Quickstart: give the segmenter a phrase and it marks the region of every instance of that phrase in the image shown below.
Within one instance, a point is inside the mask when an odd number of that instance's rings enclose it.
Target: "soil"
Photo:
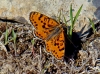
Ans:
[[[50,54],[45,51],[45,45],[44,41],[34,36],[34,29],[32,25],[27,23],[21,23],[14,20],[3,19],[0,19],[0,74],[68,74],[66,73],[71,74],[100,74],[100,31],[98,27],[98,34],[96,34],[90,33],[90,37],[89,35],[83,43],[74,31],[72,40],[71,42],[67,36],[67,45],[65,51],[65,55],[64,60],[58,60],[56,59]],[[16,35],[17,35],[16,42],[14,43],[12,32],[13,29]],[[5,34],[7,30],[8,32],[7,44],[6,42],[5,44]],[[34,44],[32,44],[32,41],[34,37]],[[97,25],[100,25],[100,23],[97,23]]]

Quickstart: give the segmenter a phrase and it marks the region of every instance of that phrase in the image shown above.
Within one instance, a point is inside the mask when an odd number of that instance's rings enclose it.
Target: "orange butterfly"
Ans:
[[[30,15],[30,20],[33,25],[35,29],[34,31],[35,35],[43,40],[44,40],[44,41],[46,45],[46,51],[52,53],[54,57],[60,60],[61,59],[63,59],[65,52],[65,42],[64,31],[61,24],[60,24],[53,19],[48,17],[47,16],[42,14],[38,12],[31,12]]]

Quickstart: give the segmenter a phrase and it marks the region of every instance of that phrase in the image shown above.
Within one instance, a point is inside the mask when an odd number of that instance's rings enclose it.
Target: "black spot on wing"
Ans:
[[[38,26],[38,24],[35,24],[35,26]]]
[[[42,15],[41,13],[38,19],[39,20],[43,17],[43,13]]]
[[[64,46],[63,48],[59,49],[59,51],[63,51],[64,50]]]
[[[42,19],[41,22],[42,23],[43,23]]]

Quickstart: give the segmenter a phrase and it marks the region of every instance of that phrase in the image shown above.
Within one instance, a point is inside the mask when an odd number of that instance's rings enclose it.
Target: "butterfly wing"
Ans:
[[[51,53],[53,54],[53,56],[60,60],[61,59],[64,57],[65,51],[65,41],[63,29],[62,28],[60,33],[57,34],[59,35],[55,35],[57,36],[51,38],[50,40],[46,41],[45,40],[46,46],[46,50]]]
[[[42,39],[45,39],[49,36],[47,35],[51,35],[50,34],[55,28],[55,27],[59,25],[59,23],[58,23],[53,19],[50,18],[45,15],[41,14],[37,12],[31,12],[30,15],[30,20],[34,27],[35,27],[35,31],[34,31],[36,36]]]
[[[31,12],[30,15],[30,20],[33,25],[35,29],[35,31],[34,31],[36,36],[44,40],[46,45],[46,50],[54,55],[54,57],[55,57],[60,60],[61,59],[63,58],[65,51],[65,42],[63,41],[65,41],[64,37],[64,33],[62,28],[60,29],[60,33],[57,33],[58,34],[54,36],[51,34],[55,33],[54,31],[56,27],[57,29],[57,26],[61,25],[55,21],[55,20],[48,17],[44,15],[37,12]]]

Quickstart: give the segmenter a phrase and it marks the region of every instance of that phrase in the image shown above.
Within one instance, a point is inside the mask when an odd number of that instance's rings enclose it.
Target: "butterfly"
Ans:
[[[55,20],[45,15],[38,12],[31,12],[29,17],[30,21],[34,27],[35,29],[34,28],[34,33],[36,36],[44,41],[46,46],[46,50],[47,52],[52,54],[55,58],[59,60],[63,59],[65,52],[65,42],[64,31],[62,25],[60,24]]]

